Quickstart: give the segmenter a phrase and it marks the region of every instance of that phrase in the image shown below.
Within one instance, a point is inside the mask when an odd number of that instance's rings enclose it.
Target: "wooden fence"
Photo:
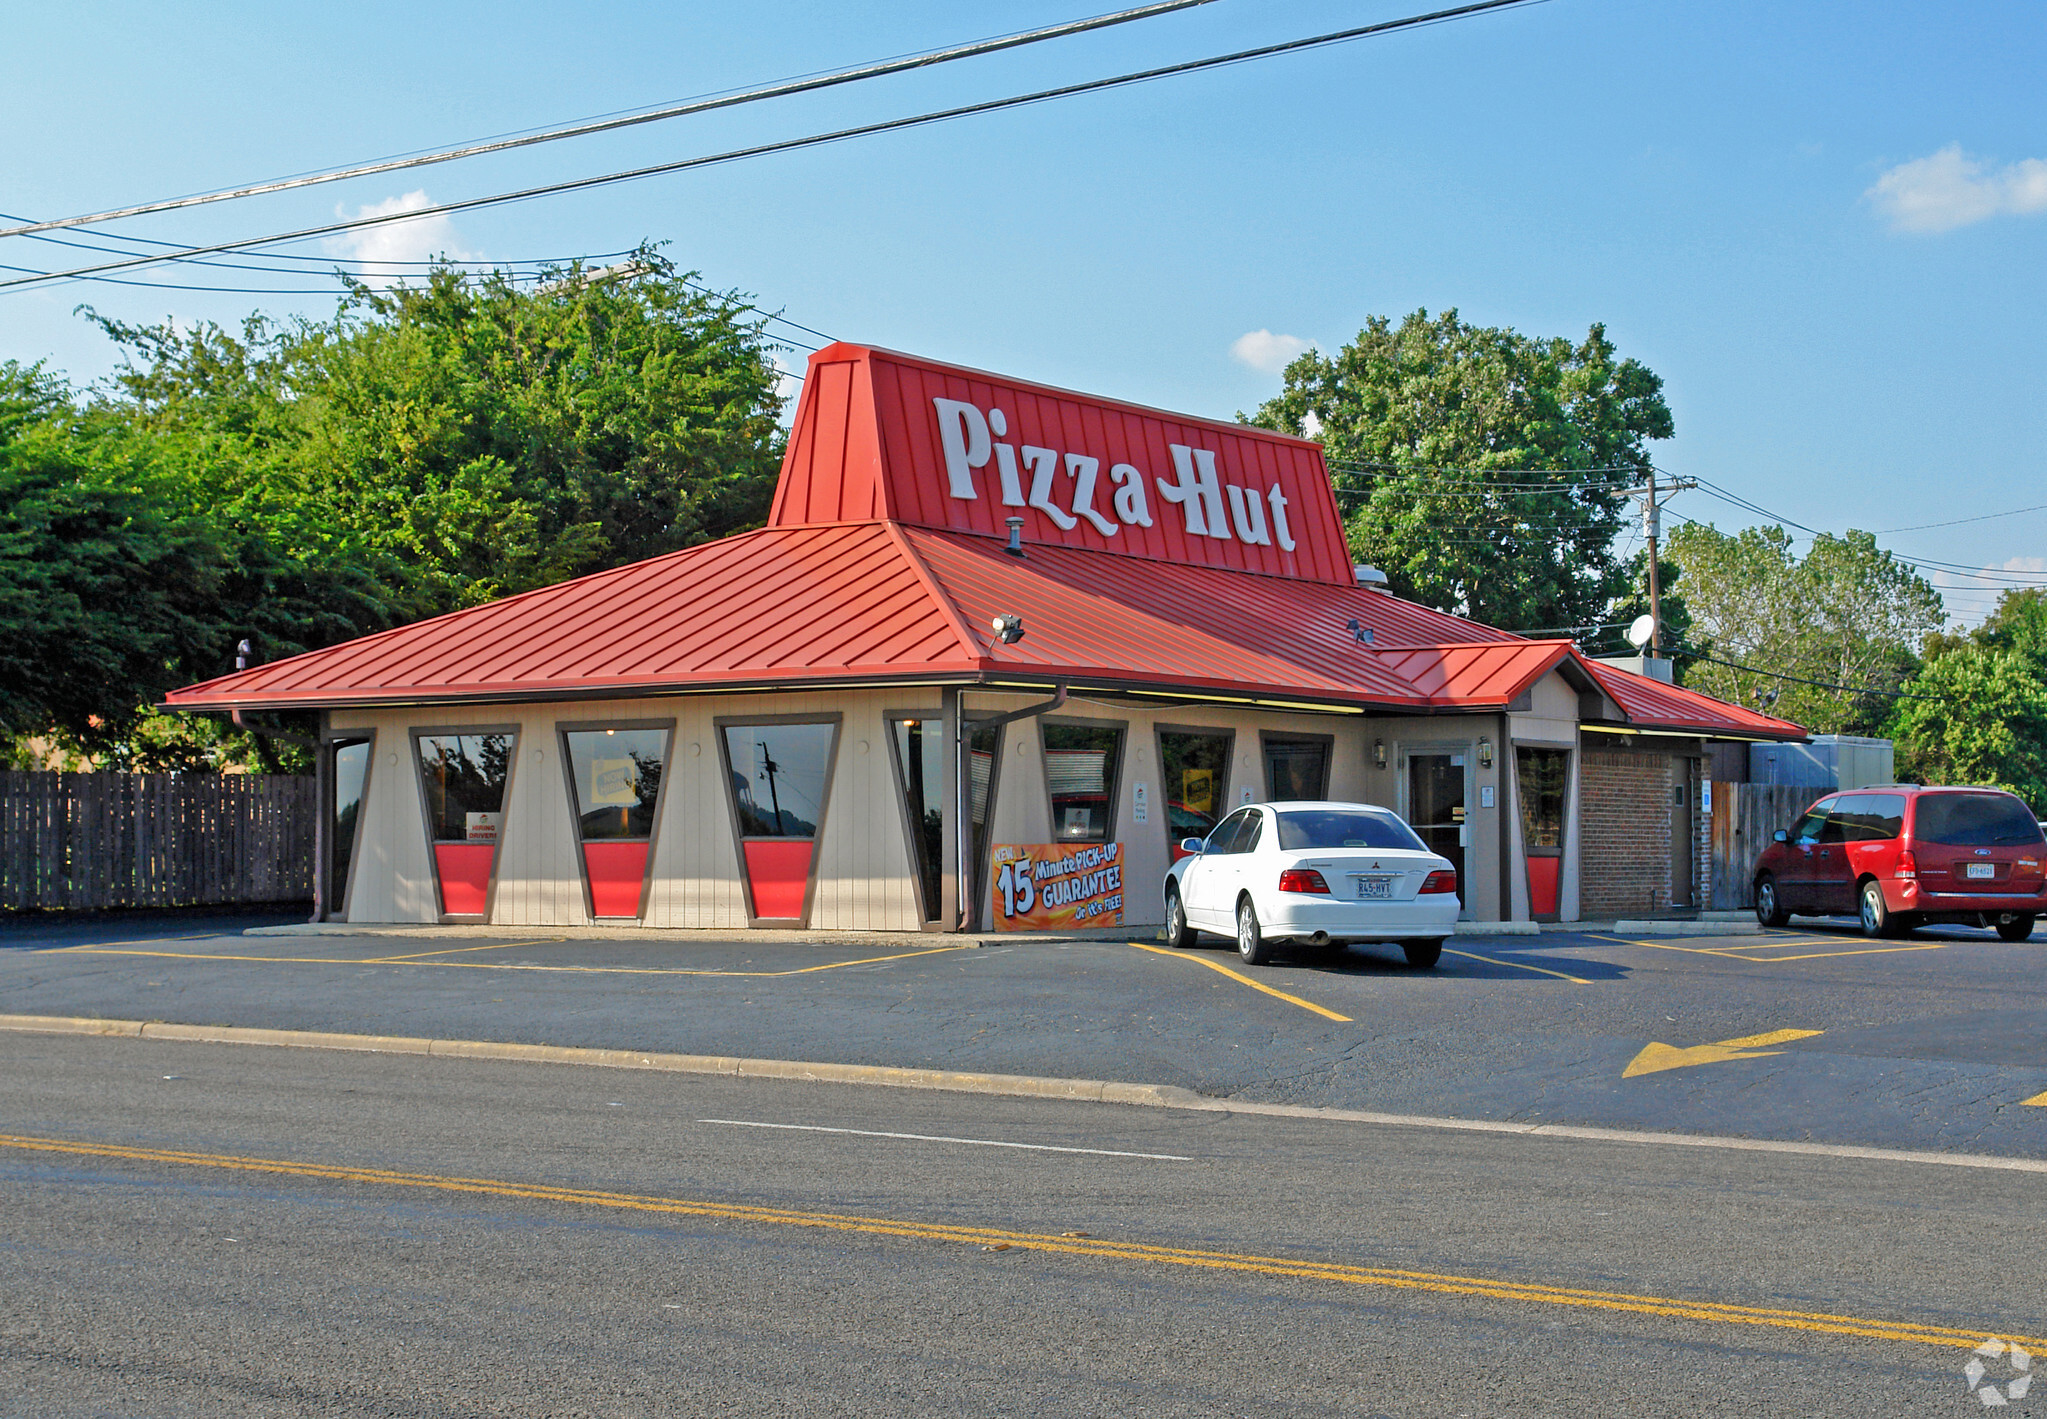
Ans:
[[[1756,861],[1772,840],[1776,829],[1790,827],[1808,806],[1828,791],[1819,787],[1715,781],[1712,786],[1710,908],[1723,911],[1753,907],[1752,878]]]
[[[315,780],[309,777],[246,775],[185,776],[108,773],[0,772],[0,910],[93,909],[300,901],[311,899],[316,803]]]

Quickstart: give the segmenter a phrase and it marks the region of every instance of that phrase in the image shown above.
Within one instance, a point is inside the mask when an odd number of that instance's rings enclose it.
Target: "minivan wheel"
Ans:
[[[1765,927],[1780,928],[1788,923],[1790,915],[1781,905],[1773,878],[1766,875],[1757,882],[1755,893],[1755,911],[1759,923]]]
[[[2021,914],[2008,921],[1999,921],[1995,923],[1995,929],[1999,938],[2007,942],[2020,942],[2029,939],[2036,921],[2035,915]]]
[[[1860,896],[1860,918],[1863,935],[1877,939],[1899,935],[1898,923],[1885,902],[1880,884],[1872,880],[1862,884]]]
[[[1270,964],[1273,954],[1272,947],[1266,942],[1251,899],[1247,896],[1240,900],[1236,915],[1238,952],[1247,964],[1260,965]]]
[[[1166,894],[1166,911],[1165,938],[1166,944],[1175,949],[1187,949],[1195,944],[1197,932],[1189,925],[1179,890],[1169,888]]]

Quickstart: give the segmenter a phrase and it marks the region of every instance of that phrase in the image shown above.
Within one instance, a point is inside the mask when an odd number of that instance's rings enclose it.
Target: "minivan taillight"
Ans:
[[[1457,889],[1457,873],[1453,870],[1437,870],[1430,873],[1420,889],[1420,894],[1438,894],[1455,893]]]
[[[1893,875],[1895,879],[1906,880],[1915,880],[1918,875],[1916,857],[1910,849],[1900,851]]]
[[[1279,877],[1278,890],[1286,892],[1330,895],[1330,889],[1321,873],[1317,869],[1284,869]]]

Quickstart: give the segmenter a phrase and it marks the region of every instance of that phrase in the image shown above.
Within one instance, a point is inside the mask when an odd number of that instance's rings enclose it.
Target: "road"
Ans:
[[[1437,971],[1415,973],[1386,951],[1302,956],[1266,969],[1246,967],[1220,943],[1181,953],[1142,939],[961,947],[937,937],[898,943],[546,939],[433,936],[242,936],[246,921],[181,921],[0,932],[0,1011],[540,1043],[1176,1084],[1214,1096],[1269,1103],[2047,1157],[2047,939],[2010,946],[1984,931],[1939,929],[1884,943],[1821,925],[1755,937],[1625,939],[1598,933],[1456,938]]]
[[[1984,1337],[2047,1337],[2038,1259],[2047,1252],[2039,1173],[1465,1132],[558,1066],[16,1034],[0,1035],[0,1411],[10,1415],[1262,1415],[1927,1414],[1980,1412],[1963,1370]]]

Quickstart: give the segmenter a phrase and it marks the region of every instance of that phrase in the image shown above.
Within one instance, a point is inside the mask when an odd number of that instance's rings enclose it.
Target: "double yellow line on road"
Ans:
[[[30,1152],[284,1175],[389,1187],[414,1188],[639,1212],[712,1218],[752,1224],[790,1226],[945,1243],[1032,1250],[1067,1255],[1536,1304],[1971,1349],[1982,1343],[1988,1333],[1910,1322],[1543,1285],[1536,1283],[1086,1238],[829,1213],[308,1162],[141,1147],[59,1138],[0,1135],[0,1146]],[[2003,1336],[2034,1351],[2047,1350],[2047,1338],[2015,1337]]]

